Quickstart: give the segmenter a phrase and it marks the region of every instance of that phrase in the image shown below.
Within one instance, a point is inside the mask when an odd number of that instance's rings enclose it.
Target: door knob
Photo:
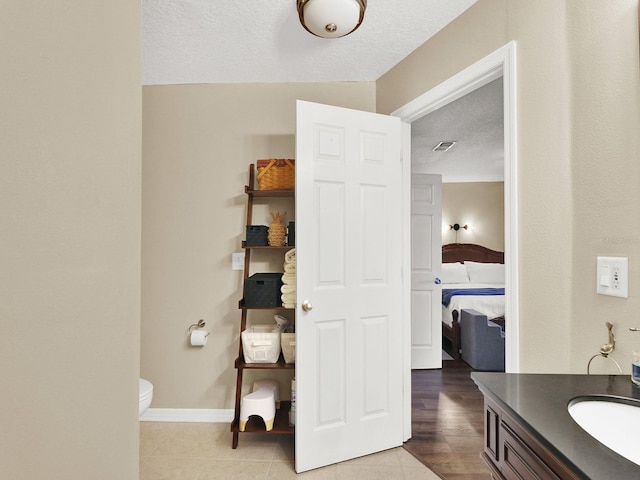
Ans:
[[[308,312],[312,310],[313,308],[312,303],[308,300],[304,300],[301,305],[303,310],[306,312]]]

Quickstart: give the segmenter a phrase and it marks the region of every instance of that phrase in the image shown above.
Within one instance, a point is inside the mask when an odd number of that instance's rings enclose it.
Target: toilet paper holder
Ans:
[[[192,324],[189,328],[189,333],[191,333],[193,328],[204,328],[206,324],[203,319],[200,319],[197,324]]]

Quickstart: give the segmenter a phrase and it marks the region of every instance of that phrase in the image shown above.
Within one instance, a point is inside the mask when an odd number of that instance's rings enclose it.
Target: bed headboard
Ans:
[[[451,263],[469,261],[484,263],[504,263],[504,252],[495,251],[483,246],[475,244],[459,243],[454,243],[450,244],[446,244],[442,246],[442,263]]]

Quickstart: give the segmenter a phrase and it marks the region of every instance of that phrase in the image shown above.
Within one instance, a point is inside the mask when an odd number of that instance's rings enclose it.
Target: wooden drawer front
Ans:
[[[485,435],[485,452],[490,458],[496,462],[499,462],[499,437],[500,417],[498,413],[499,410],[493,408],[493,406],[487,402],[485,402],[485,417],[484,421]]]
[[[509,480],[561,480],[511,429],[507,424],[502,423],[500,428],[501,446],[500,450],[501,456],[501,470],[505,478]]]

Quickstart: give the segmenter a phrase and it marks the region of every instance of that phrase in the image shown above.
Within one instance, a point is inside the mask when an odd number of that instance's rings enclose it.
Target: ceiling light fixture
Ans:
[[[356,30],[362,22],[367,4],[367,0],[297,0],[297,9],[302,26],[308,31],[314,35],[325,38],[335,38],[344,36],[349,34]]]

